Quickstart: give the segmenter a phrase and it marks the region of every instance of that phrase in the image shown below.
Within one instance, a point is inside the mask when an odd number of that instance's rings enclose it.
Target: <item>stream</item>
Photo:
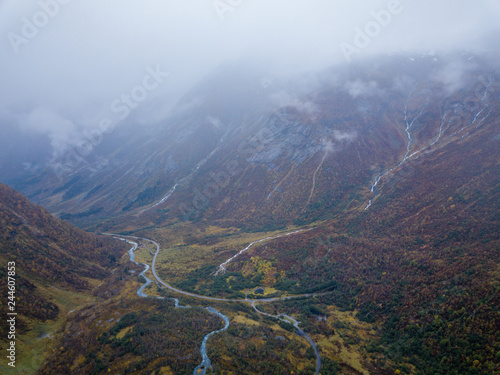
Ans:
[[[208,312],[219,317],[224,321],[225,325],[222,329],[213,331],[204,336],[200,349],[200,353],[202,357],[202,362],[194,369],[193,375],[197,375],[200,374],[205,375],[208,368],[211,368],[213,373],[212,365],[207,353],[207,343],[210,336],[227,330],[229,326],[229,318],[217,310],[212,307],[206,308]],[[144,263],[140,263],[144,266],[144,270],[138,275],[146,281],[137,291],[138,296],[145,298],[148,297],[153,297],[144,293],[144,291],[153,281],[144,275],[150,268],[150,266]],[[128,251],[131,262],[137,265],[141,265],[135,261],[135,256],[134,252],[138,247],[138,243],[119,237],[114,238],[120,239],[134,246]],[[191,306],[183,306],[179,304],[179,300],[176,298],[171,298],[175,303],[175,308],[191,308]],[[164,297],[154,297],[152,298],[165,299]]]
[[[417,152],[410,154],[411,149],[413,141],[412,135],[410,131],[417,120],[422,116],[423,112],[429,104],[429,96],[426,100],[426,104],[422,107],[418,113],[411,122],[409,122],[408,115],[408,105],[411,98],[415,89],[409,94],[409,96],[405,103],[404,114],[405,128],[405,132],[407,137],[406,144],[406,150],[405,154],[402,159],[396,165],[382,173],[377,176],[375,180],[370,189],[371,193],[374,195],[372,199],[370,199],[368,203],[364,209],[366,211],[372,206],[373,200],[378,195],[377,186],[381,179],[397,168],[404,164],[408,160],[412,158]]]
[[[296,329],[296,334],[305,338],[314,350],[316,357],[316,370],[315,374],[319,375],[321,364],[321,360],[319,351],[313,340],[298,326],[300,322],[286,314],[282,313],[276,316],[268,314],[257,309],[255,303],[264,303],[278,301],[283,301],[291,299],[324,295],[325,293],[316,293],[282,297],[277,297],[257,299],[229,299],[205,296],[180,290],[166,283],[160,278],[156,272],[155,265],[160,248],[157,242],[145,238],[132,236],[121,236],[109,233],[101,233],[104,235],[109,235],[133,245],[133,246],[128,252],[130,259],[134,264],[139,265],[135,260],[135,256],[134,252],[138,246],[137,242],[130,241],[122,237],[127,237],[147,241],[153,243],[156,247],[151,267],[151,270],[155,278],[157,283],[168,289],[181,294],[192,297],[205,300],[231,302],[243,302],[250,303],[256,312],[260,314],[275,318],[293,325]],[[202,357],[202,362],[194,370],[193,375],[201,374],[206,375],[207,368],[213,369],[211,362],[207,354],[207,343],[210,336],[227,330],[229,326],[229,318],[212,307],[206,308],[208,312],[223,319],[225,324],[224,328],[210,332],[204,338],[200,350]],[[226,265],[233,259],[243,252],[247,250],[254,244],[267,240],[295,234],[300,232],[315,229],[310,228],[282,234],[275,237],[269,237],[255,241],[223,264]],[[153,281],[144,275],[150,269],[149,265],[142,263],[145,269],[139,274],[147,281],[138,289],[137,294],[141,297],[151,297],[144,293],[144,289]],[[180,306],[178,298],[169,298],[175,301],[175,308],[191,308],[191,306]],[[164,297],[152,297],[154,298],[164,299]]]
[[[230,258],[223,263],[219,265],[219,267],[215,274],[216,277],[219,273],[220,273],[224,274],[227,268],[227,265],[243,253],[250,249],[254,244],[260,243],[268,240],[277,239],[282,237],[289,236],[302,232],[308,231],[313,229],[315,228],[311,228],[309,229],[302,229],[291,232],[286,233],[275,236],[268,237],[261,239],[258,240],[251,243],[246,247]]]
[[[449,102],[448,100],[442,110],[440,107],[441,119],[436,138],[428,144],[418,150],[411,153],[411,149],[413,142],[413,138],[410,131],[415,123],[422,115],[430,101],[428,96],[425,104],[411,122],[409,122],[408,115],[408,103],[412,96],[415,89],[410,93],[405,103],[404,113],[405,129],[407,137],[406,151],[404,157],[393,167],[378,175],[375,179],[370,189],[373,196],[363,210],[367,210],[372,206],[373,200],[377,197],[378,193],[377,186],[382,179],[391,172],[405,163],[419,154],[426,154],[432,151],[432,147],[442,139],[445,132],[449,130],[454,121],[463,122],[463,126],[458,130],[449,135],[450,138],[459,134],[473,125],[476,128],[482,125],[486,119],[488,119],[493,109],[487,102],[488,97],[495,83],[491,82],[483,83],[485,91],[480,97],[476,91],[477,102],[479,107],[474,110],[463,111],[464,102],[461,106],[456,104],[447,109]],[[469,137],[469,130],[461,137]],[[447,143],[442,143],[441,147]]]
[[[142,213],[147,211],[160,205],[169,199],[179,185],[182,184],[189,178],[193,175],[220,149],[225,138],[227,134],[223,134],[216,148],[211,151],[204,159],[197,163],[193,171],[186,176],[179,180],[167,193],[164,197],[163,197],[156,203],[151,206],[141,210],[139,213]]]
[[[264,312],[258,309],[255,303],[257,301],[252,301],[251,304],[254,310],[259,314],[274,318],[292,325],[296,328],[296,334],[305,338],[309,343],[313,349],[315,353],[316,357],[316,370],[315,375],[319,375],[320,370],[321,366],[321,359],[319,351],[316,345],[312,339],[299,327],[300,322],[295,319],[287,314],[281,313],[277,315],[272,315]]]
[[[218,311],[212,307],[208,307],[207,310],[211,313],[220,317],[224,320],[225,324],[224,328],[211,332],[204,337],[200,350],[200,352],[202,355],[202,363],[196,367],[193,374],[206,374],[206,370],[209,368],[212,368],[212,372],[213,374],[213,369],[209,358],[207,354],[207,342],[210,336],[224,331],[228,329],[229,325],[229,318]]]

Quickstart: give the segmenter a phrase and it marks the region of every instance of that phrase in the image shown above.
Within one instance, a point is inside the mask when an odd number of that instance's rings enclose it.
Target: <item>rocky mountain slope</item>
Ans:
[[[222,224],[256,228],[306,222],[329,218],[347,208],[366,206],[377,197],[382,185],[401,168],[414,160],[440,151],[443,146],[462,137],[471,137],[479,128],[493,126],[499,110],[492,105],[499,95],[493,69],[485,62],[471,55],[452,56],[388,57],[373,62],[353,64],[306,78],[307,84],[276,80],[263,83],[257,74],[246,76],[236,69],[219,72],[195,89],[181,101],[171,117],[164,123],[145,129],[126,127],[104,136],[103,142],[79,163],[66,164],[67,172],[57,176],[48,170],[19,185],[23,192],[59,215],[81,225],[93,225],[98,218],[127,217],[140,222],[160,224],[174,220],[214,220]],[[451,77],[447,72],[459,64],[459,77]]]

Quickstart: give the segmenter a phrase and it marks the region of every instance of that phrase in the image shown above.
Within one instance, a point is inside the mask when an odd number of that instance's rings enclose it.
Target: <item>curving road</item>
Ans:
[[[305,338],[309,343],[313,349],[315,353],[316,357],[316,371],[315,375],[319,375],[320,370],[321,366],[321,359],[319,351],[316,345],[312,339],[299,327],[300,322],[288,315],[283,313],[276,315],[272,315],[259,310],[256,306],[254,300],[251,304],[255,311],[260,314],[277,319],[286,323],[291,324],[297,329],[296,334]],[[287,319],[283,319],[283,317]]]
[[[157,282],[166,288],[174,292],[184,295],[199,299],[223,302],[242,302],[247,303],[258,302],[263,303],[279,301],[309,297],[319,296],[328,294],[327,292],[323,293],[313,293],[282,297],[277,297],[257,299],[237,299],[223,298],[211,297],[185,291],[174,287],[164,282],[158,275],[156,269],[156,263],[157,257],[159,253],[160,248],[158,243],[152,240],[140,237],[133,236],[129,235],[123,235],[108,233],[102,233],[103,235],[107,235],[114,236],[117,238],[127,237],[147,241],[153,243],[156,247],[156,251],[154,255],[152,263],[151,270]]]
[[[223,328],[218,330],[213,331],[204,336],[200,349],[200,353],[202,357],[202,362],[194,369],[193,375],[206,375],[207,369],[211,368],[213,373],[213,368],[207,353],[207,345],[209,337],[217,333],[223,332],[228,329],[230,323],[229,318],[212,307],[207,307],[208,312],[223,319],[225,324]],[[145,268],[138,276],[145,278],[145,282],[137,291],[138,296],[145,298],[152,297],[144,293],[144,289],[153,281],[144,275],[151,267],[143,262],[142,264]],[[130,259],[134,264],[139,265],[139,263],[135,261],[135,256],[134,252],[138,247],[138,243],[119,237],[113,237],[125,241],[133,246],[128,252]],[[190,306],[180,306],[178,298],[170,298],[174,300],[176,308],[190,308]],[[166,299],[163,297],[154,297],[160,299]]]
[[[275,318],[293,325],[297,330],[296,334],[305,338],[314,349],[316,357],[316,375],[319,375],[321,364],[320,354],[314,341],[298,326],[300,322],[285,314],[271,315],[258,310],[255,303],[265,303],[299,298],[320,296],[328,293],[315,293],[292,296],[257,299],[237,299],[221,298],[205,296],[194,293],[184,291],[174,287],[164,282],[159,276],[156,271],[156,262],[160,249],[159,244],[155,241],[146,238],[128,235],[122,235],[110,233],[101,233],[104,235],[113,236],[118,239],[121,239],[130,243],[135,244],[134,248],[129,250],[130,258],[133,263],[138,264],[134,259],[133,250],[137,249],[137,244],[133,242],[127,241],[124,237],[132,238],[146,241],[152,243],[156,246],[156,250],[154,254],[151,269],[152,273],[159,284],[172,291],[183,295],[199,299],[222,302],[237,302],[250,303],[254,310],[260,314]],[[201,350],[203,359],[202,364],[196,368],[195,372],[203,367],[203,375],[208,367],[211,367],[210,361],[206,355],[206,343],[209,336],[227,329],[229,325],[229,320],[222,314],[209,306],[208,311],[224,318],[225,326],[223,329],[209,333],[203,341]],[[146,268],[141,274],[148,282],[140,288],[141,292],[140,296],[147,296],[142,292],[147,285],[152,281],[143,274],[150,268],[147,264],[143,264]],[[176,307],[184,307],[178,305],[178,300],[174,298],[176,302]],[[294,234],[298,232],[292,232],[284,235]],[[263,240],[253,242],[255,243],[260,242]]]

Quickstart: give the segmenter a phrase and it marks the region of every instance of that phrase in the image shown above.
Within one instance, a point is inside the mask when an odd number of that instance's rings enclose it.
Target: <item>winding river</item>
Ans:
[[[200,353],[202,357],[202,362],[194,369],[193,375],[197,375],[200,374],[205,375],[208,368],[211,368],[213,373],[212,365],[207,353],[207,343],[210,336],[227,330],[229,326],[229,318],[217,310],[212,307],[207,307],[208,312],[221,318],[222,318],[225,324],[223,328],[218,330],[213,331],[204,336],[200,349]],[[152,297],[144,293],[144,291],[153,281],[144,275],[151,267],[143,262],[144,270],[138,275],[146,281],[137,291],[138,296],[145,298]],[[138,247],[138,243],[117,236],[113,236],[116,238],[125,241],[133,246],[128,252],[131,262],[139,266],[139,263],[135,261],[135,256],[134,252]],[[176,298],[171,298],[175,303],[175,308],[191,308],[191,306],[183,306],[179,304],[179,300]],[[164,297],[155,297],[153,298],[164,299]],[[154,241],[143,239],[154,243],[158,246]],[[133,238],[141,239],[142,238],[134,237]]]
[[[196,367],[193,374],[205,374],[208,368],[212,368],[213,373],[213,369],[211,363],[211,362],[207,354],[207,342],[210,336],[224,331],[228,329],[229,325],[229,318],[218,311],[212,307],[208,307],[207,310],[211,313],[220,317],[225,321],[225,325],[222,329],[211,332],[204,337],[200,350],[202,357],[202,363]]]
[[[158,275],[155,268],[157,258],[160,248],[158,243],[152,240],[140,237],[107,233],[101,233],[127,242],[133,246],[128,252],[130,259],[134,264],[139,265],[135,260],[135,256],[134,252],[138,246],[137,242],[130,241],[123,237],[146,241],[155,245],[156,249],[153,258],[151,270],[157,282],[166,288],[174,292],[199,299],[226,302],[242,302],[250,303],[257,313],[281,320],[292,325],[296,328],[296,334],[305,338],[314,350],[316,357],[316,370],[315,374],[319,375],[321,364],[321,360],[319,351],[313,340],[298,326],[301,323],[289,316],[283,313],[275,316],[268,314],[257,309],[255,303],[265,303],[307,297],[312,297],[328,294],[326,293],[316,293],[282,297],[277,297],[258,299],[231,299],[210,297],[184,291],[176,288],[164,282]],[[230,323],[229,318],[212,307],[206,308],[209,313],[219,316],[224,321],[225,325],[222,329],[216,330],[209,333],[204,337],[200,350],[202,361],[194,370],[193,375],[206,375],[207,368],[213,369],[211,362],[207,354],[207,343],[210,336],[224,331],[228,329]],[[141,297],[152,297],[144,293],[144,289],[153,281],[144,275],[150,269],[149,265],[142,263],[144,269],[139,275],[145,279],[145,283],[138,289],[137,294]],[[267,240],[298,233],[305,230],[299,230],[274,237],[270,237],[254,242],[227,262],[227,263],[246,250],[253,244]],[[191,306],[180,306],[178,298],[171,298],[175,303],[175,308],[191,308]],[[164,297],[153,297],[155,298],[164,299]]]
[[[292,324],[296,329],[296,334],[305,338],[309,343],[313,349],[315,353],[316,357],[316,370],[315,375],[319,375],[319,373],[321,366],[321,359],[319,351],[316,345],[312,339],[299,327],[300,322],[288,315],[283,313],[276,315],[272,315],[264,312],[260,310],[256,307],[255,301],[252,301],[251,304],[254,310],[259,314],[274,318],[289,324]]]

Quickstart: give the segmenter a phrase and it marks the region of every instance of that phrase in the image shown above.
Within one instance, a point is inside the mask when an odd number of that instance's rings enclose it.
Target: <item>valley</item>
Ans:
[[[499,144],[500,92],[496,89],[500,74],[486,60],[464,53],[457,56],[392,56],[333,68],[302,80],[317,83],[295,93],[292,82],[276,80],[272,96],[252,72],[217,72],[187,93],[165,121],[145,130],[126,124],[88,155],[87,167],[75,168],[66,176],[55,176],[49,168],[11,183],[35,202],[48,208],[53,216],[6,186],[1,195],[3,242],[2,265],[10,254],[25,265],[22,275],[38,292],[23,294],[25,310],[39,314],[26,320],[24,337],[36,363],[19,371],[42,374],[231,374],[407,374],[499,374],[499,216],[500,159]],[[465,67],[460,89],[451,90],[441,78],[451,61],[459,60]],[[289,104],[273,101],[274,95],[285,92],[296,95]],[[8,374],[23,373],[6,368]]]
[[[261,311],[256,306],[256,302],[262,303],[266,303],[290,299],[295,297],[290,296],[286,297],[265,298],[256,300],[248,299],[246,295],[245,300],[237,299],[229,299],[203,296],[189,293],[173,287],[163,281],[157,274],[155,267],[156,259],[160,251],[159,245],[154,241],[142,238],[131,236],[127,236],[127,238],[132,238],[136,240],[141,240],[152,243],[156,246],[156,250],[153,256],[151,270],[154,277],[159,284],[168,289],[179,294],[200,299],[214,301],[239,302],[250,303],[254,310],[258,313],[262,315],[274,318],[286,323],[291,324],[297,329],[296,334],[300,336],[304,336],[314,350],[316,357],[316,374],[318,375],[321,367],[321,361],[320,354],[315,344],[309,336],[302,330],[299,327],[300,322],[285,314],[271,315]],[[208,368],[212,368],[210,360],[207,355],[207,344],[208,338],[212,335],[225,331],[230,325],[229,318],[219,312],[212,307],[207,307],[208,311],[220,317],[224,320],[225,324],[224,328],[211,332],[204,337],[200,351],[203,359],[201,364],[194,371],[195,374],[205,374]],[[147,278],[145,275],[151,267],[147,263],[141,263],[146,268],[138,275],[144,278],[146,282],[137,291],[138,296],[146,298],[148,295],[144,293],[144,289],[148,287],[151,283],[151,279]],[[139,265],[135,260],[135,256],[134,252],[138,246],[137,242],[132,242],[113,234],[106,234],[125,241],[133,246],[128,252],[130,259],[134,264]],[[262,242],[267,240],[282,237],[279,236],[275,237],[267,237],[251,244],[241,251],[237,255],[251,247],[255,243]],[[178,298],[173,298],[176,308],[190,308],[190,306],[180,306]],[[322,294],[315,293],[310,295],[297,296],[296,298],[314,297]],[[301,231],[285,233],[284,236],[291,235]],[[226,270],[222,266],[218,269]],[[164,297],[158,297],[157,298],[164,299]],[[224,266],[229,262],[227,260]]]

